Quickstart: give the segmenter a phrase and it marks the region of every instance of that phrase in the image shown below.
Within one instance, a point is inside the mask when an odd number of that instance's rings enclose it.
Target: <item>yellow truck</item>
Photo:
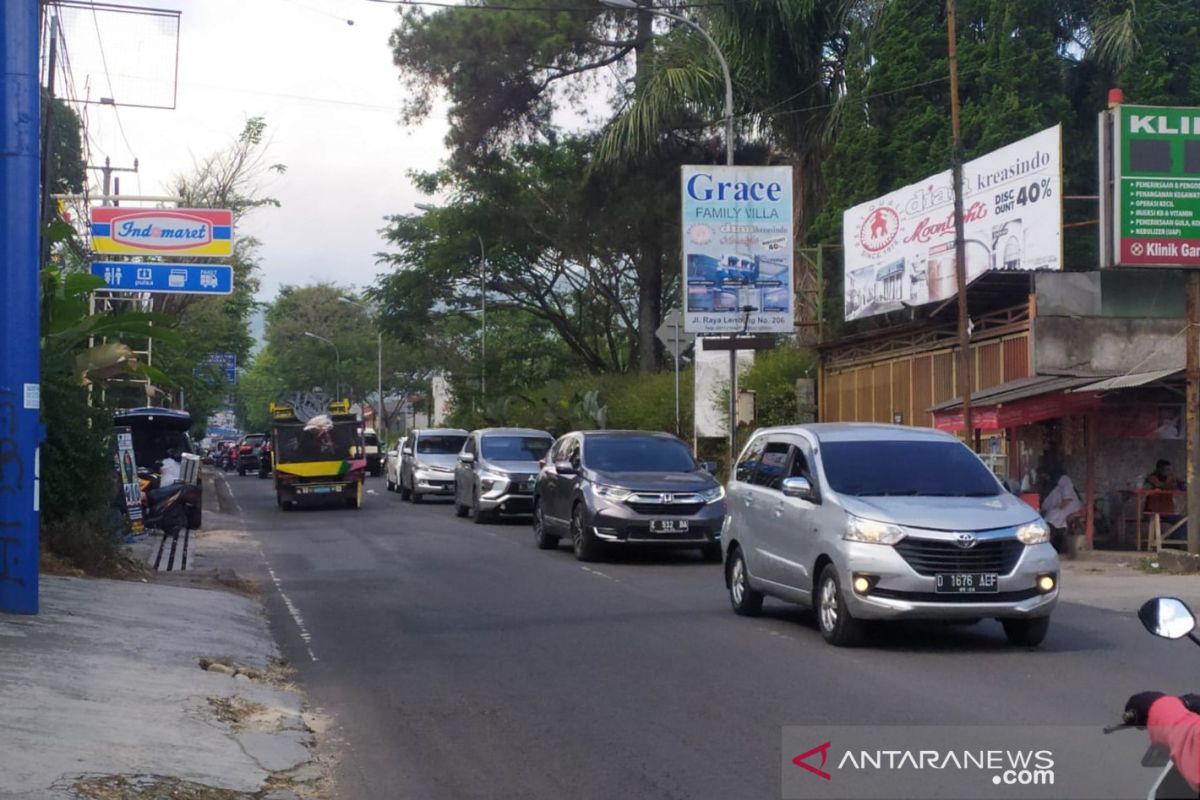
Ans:
[[[301,419],[293,405],[271,403],[270,408],[272,423],[271,435],[274,486],[279,507],[287,511],[299,504],[343,505],[353,508],[361,508],[364,500],[364,480],[368,469],[360,421],[350,413],[348,401],[329,402],[325,412]]]

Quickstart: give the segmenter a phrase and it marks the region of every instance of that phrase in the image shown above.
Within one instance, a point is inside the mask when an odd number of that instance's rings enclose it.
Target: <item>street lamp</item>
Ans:
[[[643,11],[674,20],[690,27],[699,33],[712,48],[722,69],[725,85],[725,98],[724,117],[725,121],[727,166],[734,166],[733,111],[733,88],[731,74],[726,59],[716,42],[702,26],[686,17],[658,9],[640,5],[634,0],[600,0],[601,4],[617,9]]]
[[[377,317],[375,323],[377,330],[377,387],[379,408],[376,413],[375,421],[378,433],[383,434],[383,423],[385,412],[385,403],[382,388],[382,330]],[[371,313],[371,308],[364,304],[345,297],[338,297],[341,302],[352,305]]]
[[[340,352],[334,342],[330,339],[318,335],[309,331],[305,331],[304,336],[316,339],[332,346],[335,352],[335,360],[336,392],[335,401],[340,402],[341,398],[340,383]]]
[[[486,397],[486,294],[487,262],[486,249],[481,235],[477,235],[478,242],[480,247],[481,261],[480,285],[481,289],[481,358],[480,371],[481,383],[480,392],[481,400]],[[430,212],[438,210],[435,205],[424,203],[414,203],[415,207],[420,211]]]

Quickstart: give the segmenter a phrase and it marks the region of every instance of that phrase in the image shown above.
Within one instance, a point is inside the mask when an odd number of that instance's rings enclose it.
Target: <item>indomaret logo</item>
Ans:
[[[187,215],[160,211],[150,214],[132,214],[127,217],[115,217],[111,223],[111,238],[118,243],[164,250],[186,249],[209,243],[213,238],[212,226],[208,220]]]
[[[895,239],[899,231],[900,223],[899,216],[895,210],[888,206],[880,206],[869,213],[860,228],[859,240],[863,250],[869,253],[877,253],[887,248]]]

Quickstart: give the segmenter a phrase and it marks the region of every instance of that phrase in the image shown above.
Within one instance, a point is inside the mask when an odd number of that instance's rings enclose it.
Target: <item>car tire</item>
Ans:
[[[701,557],[705,562],[712,563],[719,563],[722,559],[722,553],[720,544],[714,543],[710,543],[700,548]]]
[[[414,488],[409,491],[409,499],[411,503],[416,504],[420,504],[422,501],[422,495]]]
[[[391,479],[389,475],[386,479],[386,490],[389,492],[395,492],[395,485]]]
[[[398,490],[400,494],[402,500],[406,501],[410,499],[410,490],[406,488],[401,477],[401,481],[399,485]]]
[[[1042,643],[1047,633],[1050,621],[1050,616],[1029,619],[1004,619],[1000,620],[1009,643],[1014,646],[1036,647]]]
[[[857,645],[862,639],[862,621],[854,619],[847,608],[835,565],[827,564],[822,571],[818,580],[814,606],[817,616],[818,626],[824,639],[832,645],[840,647],[851,647]]]
[[[729,588],[731,605],[736,614],[744,616],[758,616],[761,612],[765,595],[750,587],[745,561],[740,549],[735,548],[729,560],[727,567],[727,580]]]
[[[464,518],[468,516],[470,512],[470,507],[459,502],[459,494],[457,485],[455,489],[454,501],[455,515],[460,518]]]
[[[573,549],[576,559],[582,562],[591,562],[599,560],[601,544],[592,532],[588,530],[585,517],[585,511],[582,503],[576,503],[572,513],[570,528]]]
[[[546,526],[542,509],[541,503],[535,503],[533,514],[533,530],[535,542],[538,549],[545,550],[550,550],[557,549],[561,537],[549,533]]]
[[[477,491],[473,496],[473,502],[471,508],[471,515],[472,519],[475,524],[484,524],[490,522],[494,516],[491,512],[483,510],[480,503],[480,499]]]
[[[245,468],[240,467],[237,469],[237,473],[240,477],[244,477],[246,474]]]

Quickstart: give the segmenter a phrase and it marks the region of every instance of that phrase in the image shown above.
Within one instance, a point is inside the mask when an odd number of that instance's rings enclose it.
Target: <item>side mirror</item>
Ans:
[[[704,461],[699,463],[699,467],[710,474],[716,474],[719,469],[719,464],[714,461]]]
[[[476,456],[471,453],[462,453],[459,457],[460,462],[464,464],[473,464],[476,460]]]
[[[1187,605],[1177,598],[1160,597],[1149,600],[1139,609],[1138,617],[1149,632],[1160,637],[1170,639],[1179,639],[1188,636],[1196,628],[1196,618]]]
[[[782,492],[785,496],[797,498],[812,502],[816,502],[816,492],[808,478],[800,476],[785,478],[782,483]]]
[[[567,476],[577,474],[578,471],[572,462],[564,460],[555,462],[554,467],[557,474]]]
[[[409,447],[405,447],[401,449],[401,454],[405,456],[412,456],[412,449]]]

